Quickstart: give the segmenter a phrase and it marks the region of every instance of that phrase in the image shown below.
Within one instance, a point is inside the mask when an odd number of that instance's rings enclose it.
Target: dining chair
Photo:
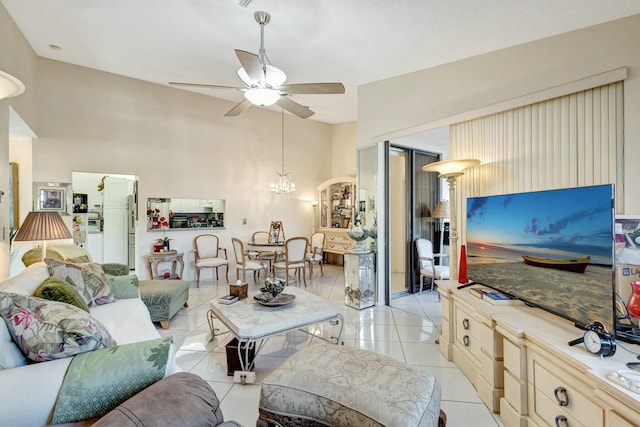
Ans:
[[[288,280],[290,270],[295,270],[298,276],[298,283],[301,275],[306,288],[307,287],[305,272],[305,256],[309,240],[305,237],[293,237],[285,241],[285,245],[284,260],[280,261],[276,261],[273,265],[274,270],[283,269],[285,270],[285,276]]]
[[[312,234],[310,244],[309,250],[308,250],[305,258],[305,262],[309,264],[309,274],[310,280],[313,276],[313,267],[314,263],[319,264],[322,277],[323,275],[323,259],[324,255],[323,253],[323,249],[325,238],[325,234],[321,232],[317,232]]]
[[[208,234],[202,234],[204,235],[199,235],[194,238],[195,265],[196,273],[196,283],[199,288],[200,270],[204,268],[211,268],[215,269],[216,275],[216,280],[218,280],[218,269],[223,266],[226,267],[226,278],[228,283],[228,260],[226,248],[221,248],[219,245],[219,239],[216,235]]]
[[[253,251],[248,251],[249,257],[253,259],[260,259],[268,263],[268,271],[272,272],[272,265],[275,260],[276,254],[274,251],[265,251],[251,250]],[[252,243],[261,244],[269,244],[269,239],[270,235],[268,231],[258,231],[253,233],[252,238]]]
[[[423,238],[418,238],[415,242],[417,251],[420,275],[420,284],[419,295],[422,291],[425,278],[430,278],[431,290],[434,290],[435,280],[440,280],[449,279],[449,267],[447,266],[435,264],[435,258],[442,258],[449,256],[446,254],[433,254],[433,245],[430,240]],[[438,299],[440,299],[440,295],[438,292]]]
[[[236,278],[239,279],[239,271],[242,270],[243,274],[242,282],[246,283],[246,271],[253,271],[254,283],[257,283],[257,276],[261,270],[266,272],[265,267],[260,258],[256,259],[250,259],[244,249],[244,243],[239,239],[233,238],[231,239],[236,262]]]

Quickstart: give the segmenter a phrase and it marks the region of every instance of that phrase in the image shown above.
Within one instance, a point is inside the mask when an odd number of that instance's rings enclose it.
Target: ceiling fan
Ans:
[[[225,116],[236,116],[248,109],[251,105],[262,106],[278,105],[289,112],[304,119],[314,114],[311,109],[289,99],[289,95],[302,94],[345,94],[345,89],[343,83],[317,83],[285,84],[287,77],[284,71],[272,65],[266,54],[264,46],[264,26],[270,22],[271,17],[269,13],[261,11],[256,11],[253,16],[261,28],[261,41],[258,55],[238,49],[234,49],[241,66],[236,73],[245,87],[236,87],[204,84],[177,82],[168,82],[173,86],[195,87],[238,90],[244,92],[245,100],[239,103],[226,113]]]

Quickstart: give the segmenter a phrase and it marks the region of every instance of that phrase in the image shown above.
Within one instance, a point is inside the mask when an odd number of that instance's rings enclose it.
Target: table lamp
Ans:
[[[42,241],[42,260],[46,255],[46,245],[48,240],[72,239],[72,236],[68,228],[64,223],[61,216],[58,212],[30,212],[27,216],[14,239],[16,241]]]

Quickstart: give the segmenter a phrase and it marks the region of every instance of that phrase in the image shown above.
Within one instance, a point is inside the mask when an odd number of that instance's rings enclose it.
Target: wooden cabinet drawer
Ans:
[[[551,372],[540,360],[533,358],[533,367],[535,394],[532,410],[547,422],[555,426],[555,416],[551,414],[570,416],[582,425],[589,426],[603,425],[604,419],[603,409],[598,406],[579,391],[586,393],[590,391],[568,375],[564,376],[558,367]],[[561,402],[567,402],[563,406]]]
[[[548,425],[553,426],[581,427],[602,426],[602,419],[599,424],[596,420],[586,425],[581,423],[566,410],[565,407],[558,406],[557,403],[540,390],[535,388],[533,395],[535,403],[532,411]]]
[[[351,240],[346,233],[346,230],[337,231],[333,230],[334,231],[323,231],[325,234],[324,251],[330,253],[343,254],[351,250],[352,241]]]
[[[497,357],[502,358],[503,349],[502,348],[502,340],[494,340],[494,332],[492,328],[483,323],[478,321],[475,325],[477,330],[474,330],[474,334],[478,339],[479,344],[482,349],[493,358]]]
[[[477,359],[479,358],[481,350],[480,342],[478,338],[480,324],[460,306],[456,305],[454,314],[455,318],[455,341],[464,351],[468,351]]]
[[[526,358],[525,349],[517,346],[505,338],[503,342],[504,366],[514,377],[520,379],[518,380],[526,381]]]
[[[521,414],[527,414],[527,384],[513,376],[508,370],[504,374],[504,397],[508,402],[510,406]]]
[[[443,297],[441,299],[441,307],[442,317],[448,319],[449,319],[450,307],[450,303],[451,305],[449,298]]]
[[[638,425],[631,422],[621,416],[613,411],[609,411],[608,416],[608,422],[607,427],[637,427]]]
[[[500,401],[500,418],[502,422],[505,427],[527,427],[527,423],[526,418],[522,417],[520,413],[510,405],[506,398],[502,398]]]

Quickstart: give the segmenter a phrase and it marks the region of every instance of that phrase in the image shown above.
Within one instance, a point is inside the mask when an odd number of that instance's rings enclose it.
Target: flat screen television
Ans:
[[[599,185],[594,186],[468,198],[466,216],[467,271],[469,280],[486,286],[572,321],[580,329],[596,321],[603,323],[611,333],[616,330],[614,264],[614,185]]]

